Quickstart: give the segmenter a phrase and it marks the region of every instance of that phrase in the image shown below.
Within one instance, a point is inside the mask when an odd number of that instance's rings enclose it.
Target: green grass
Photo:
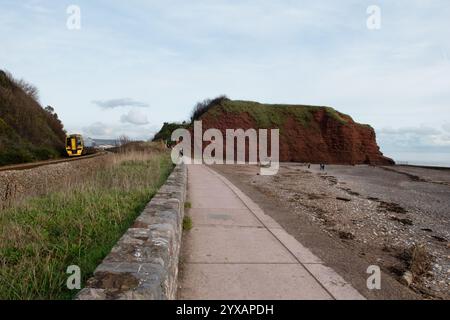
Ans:
[[[173,132],[177,129],[187,129],[191,126],[187,123],[164,123],[163,127],[161,129],[155,136],[153,140],[153,141],[157,141],[162,140],[166,142],[171,142],[171,136]]]
[[[66,289],[67,274],[65,269],[72,264],[81,267],[83,283],[91,276],[94,270],[140,213],[169,175],[173,167],[168,154],[141,155],[116,156],[111,163],[84,182],[67,189],[41,197],[32,198],[19,206],[0,211],[0,299],[70,299],[77,293]]]
[[[184,206],[185,208],[186,209],[190,209],[192,206],[191,202],[187,202],[189,201],[185,202]]]
[[[189,216],[185,216],[183,220],[183,230],[188,231],[192,229],[193,227],[193,222],[191,217]]]
[[[307,127],[313,122],[313,114],[322,109],[332,118],[344,124],[347,122],[337,111],[329,107],[324,107],[301,105],[264,104],[248,101],[238,101],[226,100],[221,105],[213,106],[208,112],[211,116],[216,117],[222,116],[224,112],[237,114],[244,113],[248,113],[255,121],[258,128],[267,128],[282,127],[288,118],[293,118],[301,125]]]

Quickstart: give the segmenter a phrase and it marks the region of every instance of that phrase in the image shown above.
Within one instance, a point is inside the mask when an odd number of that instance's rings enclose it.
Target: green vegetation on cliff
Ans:
[[[296,119],[299,124],[306,126],[312,121],[314,112],[316,112],[322,109],[332,118],[342,123],[346,123],[346,115],[341,114],[332,108],[328,107],[323,107],[303,105],[266,104],[262,104],[257,102],[247,101],[234,101],[227,99],[222,99],[219,104],[212,105],[209,110],[210,114],[219,116],[222,113],[232,113],[236,114],[247,113],[254,119],[259,129],[260,128],[270,128],[276,126],[282,126],[285,122],[287,118],[291,118]]]
[[[154,137],[153,141],[159,141],[170,142],[171,140],[171,136],[174,130],[182,128],[187,129],[191,126],[187,123],[177,123],[173,122],[175,123],[164,123],[163,127],[161,129]]]
[[[61,156],[64,151],[64,146],[65,134],[62,124],[51,107],[43,108],[37,100],[37,89],[33,86],[21,80],[16,80],[10,75],[0,70],[0,166],[10,164],[22,163],[55,158]]]
[[[343,124],[347,123],[351,118],[347,115],[341,113],[330,107],[326,107],[303,105],[265,104],[251,101],[231,100],[225,96],[221,96],[214,99],[207,99],[197,104],[194,108],[191,118],[191,123],[165,123],[161,130],[155,136],[154,140],[162,140],[166,141],[170,140],[172,132],[179,128],[190,128],[193,122],[200,120],[205,116],[211,117],[217,119],[224,117],[228,114],[248,114],[255,122],[258,128],[269,128],[282,127],[288,119],[295,119],[299,125],[307,127],[313,122],[314,113],[323,110],[327,116]]]

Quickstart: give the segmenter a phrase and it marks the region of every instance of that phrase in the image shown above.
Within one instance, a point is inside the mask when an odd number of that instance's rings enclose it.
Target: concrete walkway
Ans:
[[[183,274],[180,280],[179,299],[216,299],[220,300],[251,299],[259,300],[274,299],[302,300],[307,299],[365,299],[353,287],[331,269],[327,267],[314,255],[291,236],[277,223],[263,212],[255,203],[221,175],[203,165],[189,165],[188,170],[188,199],[193,207],[187,212],[192,218],[194,228],[187,233],[183,250],[184,263]]]

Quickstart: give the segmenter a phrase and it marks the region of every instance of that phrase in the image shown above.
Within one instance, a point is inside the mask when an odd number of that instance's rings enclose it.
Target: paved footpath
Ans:
[[[258,300],[277,299],[291,299],[295,300],[312,299],[365,299],[354,288],[284,230],[281,226],[268,216],[249,198],[225,178],[204,165],[188,165],[188,200],[193,206],[188,212],[193,221],[193,228],[187,235],[184,244],[184,260],[183,275],[180,280],[179,299],[215,299],[219,300],[252,299]]]

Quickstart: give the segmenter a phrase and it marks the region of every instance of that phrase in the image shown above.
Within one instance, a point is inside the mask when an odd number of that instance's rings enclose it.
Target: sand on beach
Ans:
[[[257,192],[265,195],[259,201],[262,206],[264,202],[276,201],[280,209],[272,212],[273,218],[282,223],[291,212],[292,216],[286,226],[293,235],[310,242],[311,247],[317,247],[318,254],[324,253],[322,258],[326,261],[328,256],[325,241],[322,247],[314,242],[314,237],[306,237],[301,227],[308,223],[317,227],[330,238],[342,244],[344,248],[365,261],[380,266],[384,273],[399,283],[406,271],[413,269],[417,274],[409,289],[423,298],[435,298],[450,299],[450,170],[440,170],[403,166],[391,166],[387,167],[328,165],[325,171],[320,171],[319,165],[312,165],[309,170],[305,164],[283,163],[278,174],[274,176],[260,176],[256,166],[214,166],[214,168],[242,186],[248,194],[258,200]],[[424,249],[424,260],[419,269],[414,261],[414,248]],[[295,224],[295,219],[302,222],[296,229],[291,226]],[[337,263],[338,258],[333,257],[329,263]],[[341,265],[345,272],[346,267],[344,260]],[[289,209],[281,214],[281,207]],[[392,292],[398,290],[393,283]],[[394,293],[388,297],[396,297]]]

